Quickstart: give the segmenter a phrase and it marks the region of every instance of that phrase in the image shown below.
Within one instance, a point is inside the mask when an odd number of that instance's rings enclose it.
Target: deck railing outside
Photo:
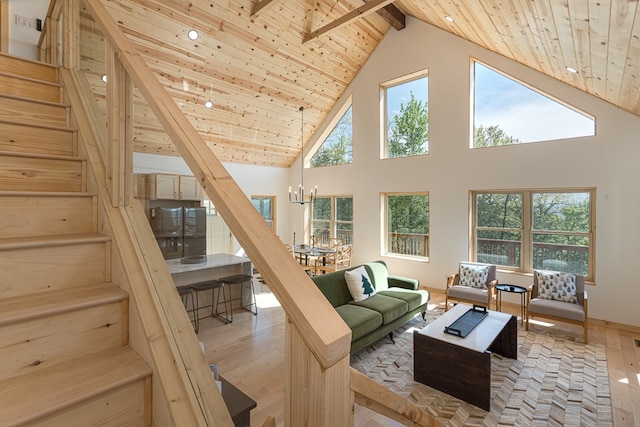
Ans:
[[[391,253],[412,256],[427,257],[429,256],[428,249],[428,242],[429,236],[426,234],[402,233],[389,233],[388,236],[389,246],[389,250]]]
[[[589,267],[589,247],[581,245],[571,245],[548,243],[533,243],[532,264],[533,269],[560,271],[588,275]],[[512,241],[492,239],[477,239],[477,261],[482,262],[512,267],[521,267],[522,243],[518,241]]]

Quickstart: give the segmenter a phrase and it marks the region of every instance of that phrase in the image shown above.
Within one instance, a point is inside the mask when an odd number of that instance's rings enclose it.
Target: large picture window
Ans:
[[[533,190],[510,192],[473,192],[473,226],[474,234],[473,251],[476,261],[493,264],[522,271],[545,270],[569,272],[583,275],[591,280],[594,275],[594,221],[595,189],[568,189],[551,191]]]
[[[428,79],[426,71],[399,79],[382,85],[382,95],[384,99],[384,147],[383,158],[393,158],[428,154],[429,147]]]
[[[314,200],[312,212],[312,225],[311,229],[312,237],[317,243],[328,247],[330,240],[334,238],[341,239],[344,244],[353,244],[353,200],[351,196],[332,196],[330,197],[319,197]]]
[[[479,148],[590,136],[595,135],[595,119],[589,115],[519,81],[474,60],[473,67],[473,131],[472,148]]]
[[[385,255],[395,254],[405,256],[425,258],[429,258],[429,193],[404,193],[402,194],[383,194],[384,211],[386,215],[384,241]]]

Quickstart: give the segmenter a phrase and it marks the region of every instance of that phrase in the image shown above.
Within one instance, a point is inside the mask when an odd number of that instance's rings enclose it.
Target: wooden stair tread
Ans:
[[[27,374],[0,381],[0,426],[14,425],[32,421],[126,384],[150,376],[153,370],[128,346],[114,349],[78,358]]]
[[[108,236],[97,233],[80,233],[78,234],[57,235],[49,236],[25,237],[4,239],[0,239],[0,250],[49,246],[57,246],[70,245],[84,243],[106,242],[112,239]]]
[[[13,72],[0,71],[0,75],[9,77],[21,80],[32,82],[53,87],[61,88],[63,86],[58,82],[54,82],[41,79],[32,77],[25,76],[20,74],[12,73]]]
[[[69,126],[62,126],[44,123],[39,123],[33,120],[29,121],[24,120],[24,121],[19,120],[5,119],[0,118],[0,123],[4,123],[14,125],[40,128],[45,129],[49,129],[61,131],[73,132],[77,132],[78,130],[77,128]]]
[[[31,158],[48,159],[60,160],[75,161],[83,161],[87,160],[83,157],[70,156],[54,155],[43,154],[31,153],[26,153],[15,151],[17,152],[7,151],[0,151],[0,156],[17,157]]]
[[[49,105],[58,107],[69,108],[71,107],[71,104],[66,102],[60,101],[62,102],[56,102],[50,101],[31,98],[12,94],[0,93],[0,98],[7,98],[14,99],[20,101],[31,102],[33,103]]]
[[[96,193],[82,192],[63,192],[31,191],[20,191],[0,190],[0,197],[66,197],[92,197],[96,196]]]
[[[0,300],[0,326],[31,319],[99,305],[124,300],[128,297],[127,293],[113,284],[106,283],[104,284],[62,289],[53,291],[19,296]]]

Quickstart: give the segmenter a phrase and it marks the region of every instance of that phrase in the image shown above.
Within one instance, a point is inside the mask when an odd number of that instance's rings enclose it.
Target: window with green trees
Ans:
[[[325,246],[329,246],[329,242],[331,238],[339,238],[343,240],[344,244],[353,244],[353,198],[350,196],[323,196],[315,199],[313,204],[311,233],[314,238],[319,241]]]
[[[384,100],[385,148],[383,157],[393,158],[428,154],[429,148],[428,144],[429,136],[428,85],[428,78],[425,71],[418,75],[413,75],[400,81],[395,81],[383,84],[382,87]]]
[[[402,194],[383,194],[386,215],[385,228],[385,241],[386,254],[392,254],[429,258],[429,193],[404,193]]]
[[[269,226],[275,230],[275,205],[274,201],[275,197],[271,196],[252,196],[251,201],[253,205],[258,211]]]
[[[316,167],[352,163],[352,108],[350,105],[331,132],[310,160],[310,167]]]
[[[474,60],[473,103],[473,135],[472,148],[490,147],[580,137],[595,135],[595,120],[590,115],[557,100],[546,94]]]
[[[534,190],[511,192],[473,192],[473,208],[474,252],[476,261],[494,264],[523,271],[548,270],[576,273],[592,279],[594,270],[594,198],[595,190],[591,189],[542,191]]]

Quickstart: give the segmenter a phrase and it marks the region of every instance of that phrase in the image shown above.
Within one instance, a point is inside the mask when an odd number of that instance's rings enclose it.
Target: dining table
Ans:
[[[305,265],[309,265],[309,259],[315,259],[322,258],[323,265],[326,265],[326,255],[336,252],[334,248],[322,247],[306,245],[294,245],[294,252],[300,256],[300,263],[304,262]]]

